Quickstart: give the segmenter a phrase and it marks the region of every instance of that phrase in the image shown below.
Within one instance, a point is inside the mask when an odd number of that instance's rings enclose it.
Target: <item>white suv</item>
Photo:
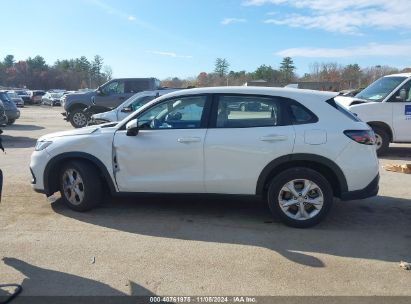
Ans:
[[[360,92],[354,97],[337,96],[336,100],[371,126],[376,135],[376,143],[377,153],[381,155],[387,152],[390,143],[411,143],[411,73],[403,73],[385,76],[379,79]]]
[[[64,202],[73,210],[87,211],[99,203],[104,189],[108,189],[114,195],[129,193],[164,193],[175,194],[190,193],[261,196],[267,199],[270,209],[279,215],[286,224],[297,227],[307,227],[318,223],[330,209],[335,196],[343,200],[360,199],[376,195],[378,191],[378,162],[374,145],[374,134],[368,125],[337,104],[333,99],[337,94],[296,89],[237,87],[221,87],[184,90],[164,95],[148,103],[120,122],[47,135],[40,138],[32,155],[30,167],[33,177],[32,183],[35,190],[48,196],[60,190]],[[241,111],[235,105],[241,103],[260,104],[252,110]]]

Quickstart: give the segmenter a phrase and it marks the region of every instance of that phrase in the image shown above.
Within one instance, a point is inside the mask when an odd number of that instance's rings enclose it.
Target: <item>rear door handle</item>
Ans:
[[[201,140],[201,138],[199,137],[186,137],[184,138],[179,138],[176,140],[180,143],[185,143],[200,142]]]
[[[283,135],[266,135],[268,136],[264,136],[260,137],[260,141],[274,142],[275,141],[283,141],[287,140],[287,136]]]

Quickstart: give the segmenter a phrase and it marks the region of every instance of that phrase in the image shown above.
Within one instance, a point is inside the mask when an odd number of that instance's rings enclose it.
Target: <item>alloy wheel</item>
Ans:
[[[307,179],[295,179],[297,180],[292,180],[287,183],[281,188],[278,198],[278,202],[281,209],[284,213],[286,215],[292,219],[301,221],[310,219],[316,216],[322,209],[324,202],[324,194],[318,185],[312,181]]]
[[[65,197],[70,203],[74,205],[78,205],[82,203],[85,194],[84,190],[84,184],[82,179],[78,171],[74,169],[67,169],[63,174],[63,190]]]
[[[78,112],[73,114],[73,118],[72,118],[74,123],[78,126],[85,126],[87,123],[87,118],[84,113]]]

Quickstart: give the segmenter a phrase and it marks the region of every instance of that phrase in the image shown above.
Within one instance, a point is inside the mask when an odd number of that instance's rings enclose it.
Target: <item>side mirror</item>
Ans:
[[[125,107],[121,109],[121,112],[125,113],[129,113],[133,111],[131,107]]]
[[[126,135],[129,136],[135,136],[137,135],[139,130],[138,129],[138,119],[134,119],[130,121],[126,124],[126,131],[127,131]]]
[[[104,94],[101,87],[99,86],[96,91],[97,95],[99,96],[103,96]]]
[[[407,93],[405,89],[401,89],[399,95],[398,97],[397,95],[397,99],[399,99],[401,101],[405,101],[407,98]]]

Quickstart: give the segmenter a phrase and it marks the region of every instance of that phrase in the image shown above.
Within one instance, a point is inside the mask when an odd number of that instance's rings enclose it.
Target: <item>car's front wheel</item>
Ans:
[[[379,156],[383,155],[388,152],[390,140],[388,133],[382,128],[378,127],[374,127],[373,130],[375,134],[376,140],[376,151]]]
[[[60,173],[60,193],[65,204],[72,209],[78,211],[86,211],[91,209],[100,203],[102,196],[102,183],[97,170],[94,166],[86,162],[80,161],[70,161],[64,165]]]
[[[87,124],[88,119],[83,110],[84,109],[79,108],[74,110],[70,113],[70,122],[74,128],[81,128],[86,126]]]
[[[7,123],[7,125],[12,125],[15,121],[15,119],[9,119]]]
[[[285,170],[275,177],[270,183],[268,193],[268,202],[270,210],[274,213],[280,216],[281,220],[286,224],[293,227],[302,228],[310,227],[319,223],[329,211],[333,201],[333,192],[328,180],[318,172],[311,169],[300,167]]]

